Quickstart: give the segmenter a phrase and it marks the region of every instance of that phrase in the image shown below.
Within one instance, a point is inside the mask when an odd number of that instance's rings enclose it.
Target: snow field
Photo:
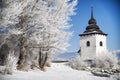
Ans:
[[[41,71],[37,69],[35,70],[31,70],[27,72],[21,71],[19,71],[15,70],[13,75],[0,75],[0,80],[113,80],[112,78],[110,79],[111,78],[101,77],[93,76],[90,72],[82,71],[75,70],[71,68],[67,65],[64,63],[53,63],[51,67],[47,68],[48,69],[44,72]]]

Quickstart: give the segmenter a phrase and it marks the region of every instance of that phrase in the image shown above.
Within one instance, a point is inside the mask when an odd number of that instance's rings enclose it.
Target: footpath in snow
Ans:
[[[47,68],[47,71],[45,72],[43,72],[39,70],[31,70],[27,72],[21,71],[14,71],[13,75],[0,75],[0,80],[114,80],[109,78],[104,77],[100,77],[94,76],[89,72],[83,71],[78,71],[71,68],[67,65],[64,63],[53,63],[51,67]]]

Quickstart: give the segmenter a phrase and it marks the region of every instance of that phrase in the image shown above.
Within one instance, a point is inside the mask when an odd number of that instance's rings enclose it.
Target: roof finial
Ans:
[[[91,7],[91,19],[93,19],[93,7]]]

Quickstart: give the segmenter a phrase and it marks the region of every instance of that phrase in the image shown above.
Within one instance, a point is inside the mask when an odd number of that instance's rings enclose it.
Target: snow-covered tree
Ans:
[[[72,59],[69,61],[69,65],[74,69],[80,70],[84,70],[88,67],[90,66],[88,64],[83,61],[85,60],[81,60],[83,59],[79,56],[77,56],[77,57]]]
[[[80,56],[79,56],[75,58],[70,60],[70,65],[72,68],[80,70],[81,69],[94,68],[106,69],[109,68],[117,67],[118,63],[118,59],[117,58],[112,52],[107,51],[99,53],[99,55],[98,55],[92,60],[82,60]]]
[[[96,62],[96,67],[105,68],[109,68],[117,65],[118,61],[117,56],[112,53],[113,52],[105,51],[107,52],[103,52],[98,55],[95,60]]]
[[[31,65],[33,64],[29,64],[29,61],[35,61],[30,59],[33,59],[39,55],[39,59],[37,58],[35,59],[38,59],[38,63],[40,68],[44,68],[45,64],[46,66],[48,61],[49,63],[49,58],[52,54],[57,53],[59,53],[65,51],[67,46],[69,46],[68,41],[69,38],[72,33],[67,31],[71,26],[68,21],[70,21],[70,16],[73,15],[74,15],[75,5],[76,7],[77,1],[75,0],[2,0],[2,5],[0,23],[1,27],[7,29],[8,35],[5,37],[11,37],[14,35],[18,36],[17,37],[16,44],[19,44],[17,45],[20,49],[20,55],[18,63],[19,65],[19,69],[23,69],[24,68],[26,64]],[[37,55],[32,58],[30,58],[30,55],[35,55],[35,54]],[[4,39],[7,40],[7,38]]]

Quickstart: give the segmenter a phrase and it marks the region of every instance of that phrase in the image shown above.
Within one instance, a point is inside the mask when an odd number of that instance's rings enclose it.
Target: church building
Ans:
[[[93,9],[91,6],[91,17],[89,21],[88,22],[88,26],[87,26],[85,31],[81,34],[79,35],[80,37],[80,52],[79,50],[82,59],[85,60],[92,60],[93,59],[100,54],[103,54],[101,53],[107,50],[106,43],[106,38],[107,34],[102,31],[97,24],[97,23],[93,15]]]

